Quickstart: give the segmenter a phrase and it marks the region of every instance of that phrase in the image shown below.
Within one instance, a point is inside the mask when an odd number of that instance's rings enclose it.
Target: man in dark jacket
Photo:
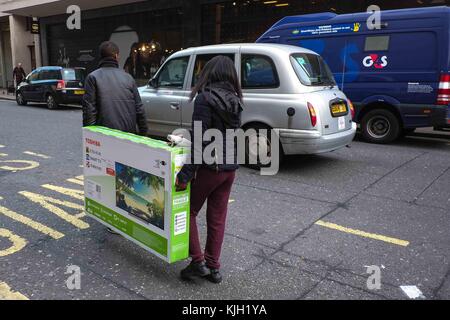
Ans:
[[[13,71],[13,78],[15,81],[15,85],[16,87],[19,86],[22,81],[26,78],[26,74],[23,68],[21,63],[19,62]]]
[[[85,83],[85,88],[86,92],[83,98],[83,126],[89,126],[96,125],[131,133],[146,135],[148,131],[145,114],[140,96],[134,79],[124,71],[119,68],[119,48],[112,42],[108,41],[101,44],[99,49],[101,58],[98,69],[87,76]],[[117,234],[112,229],[108,228],[109,233]]]
[[[144,109],[142,103],[135,80],[128,74],[119,68],[119,49],[117,45],[110,41],[106,41],[100,45],[99,49],[101,58],[98,69],[87,76],[85,83],[85,88],[86,92],[83,98],[83,126],[87,126],[96,125],[131,133],[146,135],[148,130]]]

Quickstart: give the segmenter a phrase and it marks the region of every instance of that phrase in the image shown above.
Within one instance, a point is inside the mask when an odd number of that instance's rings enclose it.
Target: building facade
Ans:
[[[36,66],[41,64],[40,43],[40,38],[39,34],[31,34],[31,25],[32,19],[27,17],[12,15],[4,15],[0,17],[0,87],[7,87],[13,85],[13,69],[16,64],[21,62],[25,70],[30,71],[37,67]]]
[[[7,12],[13,15],[26,15],[39,18],[40,38],[34,41],[35,46],[39,43],[39,54],[44,65],[56,65],[76,67],[85,67],[89,71],[95,69],[98,63],[98,55],[97,48],[102,41],[111,40],[119,45],[121,52],[120,66],[130,73],[141,83],[146,82],[170,54],[183,48],[201,45],[221,43],[253,42],[266,30],[277,21],[285,16],[328,11],[339,13],[348,13],[365,11],[370,4],[377,4],[383,10],[448,4],[449,0],[359,0],[352,1],[332,0],[237,0],[221,1],[214,0],[128,1],[118,0],[98,1],[103,4],[96,7],[93,0],[69,1],[61,1],[49,0],[34,6],[12,9]],[[66,25],[68,15],[65,10],[73,2],[78,3],[81,9],[81,30],[69,30]],[[12,59],[5,57],[14,63],[19,60],[26,60],[26,51],[22,46],[21,50],[12,50]],[[26,35],[11,31],[11,42],[19,41],[13,37]],[[1,32],[5,39],[4,43],[8,41],[7,31]],[[13,2],[30,2],[31,0],[13,0]],[[10,21],[17,19],[9,17]],[[32,64],[27,62],[27,68]]]

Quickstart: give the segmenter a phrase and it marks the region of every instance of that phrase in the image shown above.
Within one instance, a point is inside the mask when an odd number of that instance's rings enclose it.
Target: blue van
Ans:
[[[450,127],[450,8],[445,6],[438,7],[382,11],[379,29],[369,28],[367,22],[372,13],[345,14],[323,13],[286,17],[278,22],[256,41],[262,43],[276,43],[300,46],[314,51],[323,56],[330,67],[340,88],[353,102],[356,110],[355,119],[365,140],[374,143],[389,143],[403,134],[420,127],[430,127],[441,128]]]

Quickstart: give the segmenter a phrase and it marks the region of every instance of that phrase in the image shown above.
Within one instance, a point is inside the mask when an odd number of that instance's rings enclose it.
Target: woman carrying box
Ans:
[[[180,272],[183,280],[190,280],[196,277],[206,277],[214,283],[220,283],[222,279],[219,260],[224,236],[228,203],[231,190],[235,177],[235,172],[238,168],[237,153],[234,138],[227,140],[227,130],[235,130],[241,127],[242,92],[234,64],[230,58],[223,56],[216,56],[206,64],[191,94],[191,100],[195,100],[192,119],[193,127],[191,134],[192,148],[192,163],[184,165],[177,177],[177,190],[184,190],[188,183],[192,181],[191,188],[190,223],[190,255],[192,260],[189,266]],[[194,127],[196,121],[201,123],[203,136],[208,129],[218,129],[222,134],[223,150],[216,149],[208,155],[213,159],[206,159],[208,152],[203,153],[206,147],[215,141],[203,141],[201,146],[195,146]],[[207,200],[207,239],[204,254],[201,247],[196,219],[200,210]],[[202,163],[194,163],[196,153],[202,153]]]

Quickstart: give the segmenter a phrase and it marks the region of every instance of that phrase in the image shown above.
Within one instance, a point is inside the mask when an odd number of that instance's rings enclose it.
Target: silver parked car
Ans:
[[[229,56],[234,62],[243,88],[245,110],[242,115],[242,125],[244,129],[255,128],[258,135],[258,129],[275,129],[279,136],[283,153],[287,155],[300,154],[316,154],[333,151],[349,145],[354,138],[356,131],[356,124],[352,121],[353,105],[338,88],[331,72],[322,58],[312,51],[294,46],[271,44],[226,44],[191,48],[177,52],[168,59],[146,86],[139,89],[145,108],[151,135],[165,137],[178,128],[190,129],[194,103],[189,101],[189,95],[204,65],[213,57],[219,55]],[[260,135],[254,139],[247,139],[251,141],[270,144],[270,138]],[[251,152],[258,149],[251,145],[246,148]]]

